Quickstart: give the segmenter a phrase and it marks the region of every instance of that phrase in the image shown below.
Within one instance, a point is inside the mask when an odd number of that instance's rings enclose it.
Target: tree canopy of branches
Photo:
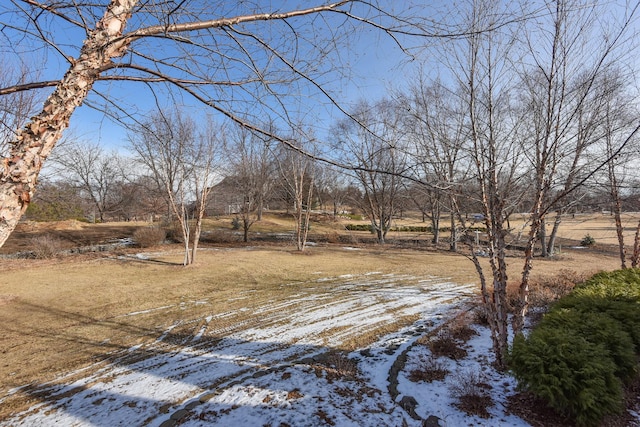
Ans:
[[[357,118],[358,123],[348,120],[340,122],[336,128],[335,135],[339,145],[345,150],[344,154],[363,193],[363,199],[359,207],[367,214],[378,242],[384,244],[387,233],[391,227],[393,218],[397,213],[398,196],[403,186],[403,177],[407,169],[406,139],[401,125],[402,117],[400,109],[389,100],[382,100],[372,105],[364,101],[358,105],[353,114]]]
[[[150,99],[186,99],[205,105],[211,112],[287,144],[285,140],[258,126],[267,118],[277,121],[278,126],[289,126],[300,107],[299,96],[313,97],[315,103],[344,111],[338,104],[333,89],[337,87],[336,80],[344,82],[344,55],[353,55],[339,48],[364,26],[383,32],[393,38],[409,34],[426,35],[419,15],[410,13],[398,17],[390,4],[354,0],[322,1],[301,8],[296,2],[283,2],[278,9],[265,2],[150,1],[112,0],[105,6],[98,3],[59,2],[54,5],[36,0],[13,0],[0,7],[1,42],[6,59],[19,62],[23,56],[41,53],[46,59],[38,63],[58,64],[60,70],[48,70],[50,74],[63,73],[45,81],[19,81],[0,89],[0,96],[41,88],[54,88],[47,98],[42,109],[9,141],[10,148],[0,171],[0,245],[4,242],[27,207],[34,193],[40,169],[68,125],[76,109],[83,104],[97,108],[119,121],[135,121],[135,99],[112,97],[110,93],[115,83],[129,84],[138,83],[151,90]]]
[[[195,122],[191,119],[183,116],[178,112],[164,112],[160,111],[153,116],[135,132],[130,135],[131,145],[138,161],[154,178],[156,185],[165,198],[167,205],[167,217],[169,221],[177,219],[185,249],[184,265],[191,265],[195,261],[207,199],[216,178],[216,172],[218,149],[222,144],[219,130],[209,121],[204,129],[198,129]],[[195,219],[195,225],[192,233],[190,221],[191,217]]]
[[[116,213],[121,207],[122,184],[125,178],[124,167],[125,161],[117,152],[107,153],[99,144],[82,143],[75,141],[64,144],[59,152],[52,160],[58,168],[58,175],[72,184],[90,199],[97,214],[93,219],[104,223],[105,215]]]

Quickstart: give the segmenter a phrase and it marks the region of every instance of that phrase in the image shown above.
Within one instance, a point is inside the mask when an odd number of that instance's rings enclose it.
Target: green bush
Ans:
[[[390,231],[395,232],[403,232],[426,233],[432,233],[434,229],[430,226],[398,226],[390,229]],[[351,231],[367,231],[372,232],[373,228],[370,224],[346,224],[345,229]],[[478,231],[485,232],[487,228],[483,227],[472,227],[467,230],[472,231]],[[438,230],[441,232],[450,232],[452,228],[448,227],[443,227]]]
[[[622,382],[637,377],[640,348],[640,270],[630,269],[598,274],[581,284],[577,285],[569,295],[557,301],[528,338],[521,336],[515,338],[509,361],[511,369],[521,385],[548,402],[550,406],[575,419],[579,425],[597,425],[604,415],[616,412],[623,406]]]
[[[567,309],[551,311],[544,319],[543,328],[558,329],[565,328],[594,344],[602,344],[616,366],[615,375],[622,380],[630,380],[636,374],[637,362],[633,341],[621,323],[604,313],[594,312],[583,312]]]
[[[602,313],[619,322],[622,328],[630,337],[633,343],[635,352],[640,354],[640,304],[634,300],[628,299],[610,299],[598,297],[571,294],[568,296],[558,301],[553,307],[551,311],[567,309],[573,309],[581,312]]]
[[[348,224],[344,227],[349,231],[364,231],[373,232],[373,227],[369,224]]]
[[[595,244],[595,239],[591,236],[588,234],[585,236],[584,236],[580,243],[581,246],[591,246]]]
[[[400,232],[417,232],[422,233],[431,232],[432,228],[433,227],[427,226],[398,226],[400,227],[395,227],[391,229],[391,231]]]
[[[640,354],[640,269],[625,269],[611,272],[598,273],[583,283],[576,286],[570,295],[560,300],[553,306],[552,310],[572,309],[584,312],[603,313],[619,322],[631,338],[634,344],[636,353]]]
[[[615,376],[616,366],[603,345],[590,342],[576,333],[567,329],[554,329],[542,327],[533,331],[527,340],[521,335],[515,338],[509,361],[512,370],[519,383],[539,397],[547,401],[550,406],[563,414],[575,419],[576,423],[583,426],[597,425],[605,415],[620,412],[623,400],[621,381]]]
[[[628,298],[635,299],[640,303],[640,269],[630,269],[617,270],[612,272],[602,272],[593,276],[582,284],[577,285],[574,292],[579,295],[588,295],[606,298],[626,299]]]

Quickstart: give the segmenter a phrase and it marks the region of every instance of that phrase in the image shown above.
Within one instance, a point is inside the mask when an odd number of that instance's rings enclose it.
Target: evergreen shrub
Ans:
[[[366,231],[373,232],[373,227],[369,224],[348,224],[344,227],[349,231]]]
[[[509,362],[513,372],[518,381],[530,391],[547,402],[549,406],[561,413],[574,419],[579,426],[596,426],[605,415],[620,412],[623,400],[621,381],[615,376],[616,366],[604,345],[590,342],[573,331],[564,328],[556,329],[541,327],[533,331],[527,340],[521,335],[515,338]]]
[[[640,354],[640,303],[631,299],[617,299],[572,294],[560,300],[553,306],[552,311],[566,309],[570,309],[582,312],[601,313],[617,321],[621,327],[629,336],[633,343],[635,352]]]
[[[602,344],[607,351],[609,356],[616,365],[615,375],[623,380],[630,380],[636,373],[637,362],[634,344],[632,340],[622,324],[605,313],[591,312],[582,312],[574,310],[563,309],[553,311],[544,318],[544,327],[554,329],[567,328],[573,333],[577,334],[593,344]]]
[[[509,358],[510,367],[521,386],[547,401],[550,406],[575,420],[578,425],[598,425],[605,415],[617,412],[623,407],[623,382],[633,379],[638,373],[638,356],[640,352],[640,270],[630,269],[606,273],[599,273],[583,283],[576,286],[569,295],[558,300],[528,337],[516,336]]]
[[[591,236],[588,234],[584,236],[580,243],[581,246],[591,246],[595,244],[595,239]]]

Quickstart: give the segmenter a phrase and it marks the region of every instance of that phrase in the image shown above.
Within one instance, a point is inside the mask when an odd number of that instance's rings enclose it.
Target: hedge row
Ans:
[[[638,356],[640,352],[640,269],[627,269],[608,273],[600,273],[578,286],[567,296],[556,302],[528,337],[518,336],[514,341],[509,361],[511,369],[521,385],[546,401],[559,412],[575,420],[576,424],[584,426],[598,425],[604,416],[623,410],[623,385],[638,375]]]
[[[388,231],[397,232],[409,232],[428,233],[432,233],[433,228],[430,226],[401,226],[399,227],[393,227]],[[366,231],[373,232],[373,227],[369,224],[348,224],[344,227],[349,231]],[[485,232],[485,227],[471,227],[467,229],[470,231],[478,231]],[[448,227],[444,227],[439,229],[440,232],[450,232],[452,228]]]

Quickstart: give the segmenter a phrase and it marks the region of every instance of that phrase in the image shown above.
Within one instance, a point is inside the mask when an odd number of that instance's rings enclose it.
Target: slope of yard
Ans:
[[[517,426],[530,424],[510,413],[509,396],[516,395],[514,380],[491,369],[490,341],[485,327],[473,325],[475,332],[463,346],[465,355],[434,357],[426,343],[448,324],[455,324],[477,300],[477,278],[472,264],[463,256],[449,253],[375,246],[311,246],[307,253],[298,253],[286,247],[203,248],[198,265],[185,269],[179,265],[180,250],[166,245],[146,252],[130,249],[108,254],[67,257],[56,260],[0,259],[3,274],[0,280],[0,352],[0,426],[83,425],[104,426],[120,425],[319,426],[420,426],[427,418],[444,426]],[[619,266],[615,256],[584,250],[565,250],[553,260],[535,260],[534,280],[562,272],[590,273]],[[479,394],[481,403],[469,406],[464,397],[469,390]],[[510,264],[510,277],[517,278],[522,265],[516,257]],[[628,413],[624,425],[640,425],[637,411]],[[433,368],[448,372],[442,379],[429,377]]]
[[[322,425],[320,411],[341,425],[352,416],[359,420],[357,425],[400,425],[404,414],[391,401],[384,385],[389,368],[395,356],[422,333],[438,325],[447,314],[473,295],[473,287],[457,285],[441,279],[385,274],[373,271],[367,274],[344,277],[327,277],[321,274],[315,282],[282,284],[299,288],[285,301],[275,301],[252,307],[252,318],[239,325],[234,324],[221,328],[218,321],[234,313],[212,313],[197,320],[197,333],[187,336],[173,332],[185,320],[177,320],[154,339],[111,354],[103,360],[51,382],[9,391],[9,398],[15,393],[28,395],[39,401],[24,412],[8,419],[6,425],[72,425],[76,423],[107,426],[121,423],[158,425],[194,402],[205,402],[190,417],[193,422],[214,422],[218,425],[250,425],[287,422],[291,425]],[[339,366],[342,362],[352,374],[331,371],[331,356],[326,352],[338,352],[354,335],[366,334],[383,325],[387,328],[406,315],[414,321],[366,347],[371,351],[361,367],[366,374],[358,375],[347,360],[334,355]],[[238,292],[237,299],[250,299],[251,292]],[[125,313],[126,318],[145,316],[144,312]],[[168,312],[173,308],[164,306],[149,309]],[[191,303],[209,305],[207,298]]]

